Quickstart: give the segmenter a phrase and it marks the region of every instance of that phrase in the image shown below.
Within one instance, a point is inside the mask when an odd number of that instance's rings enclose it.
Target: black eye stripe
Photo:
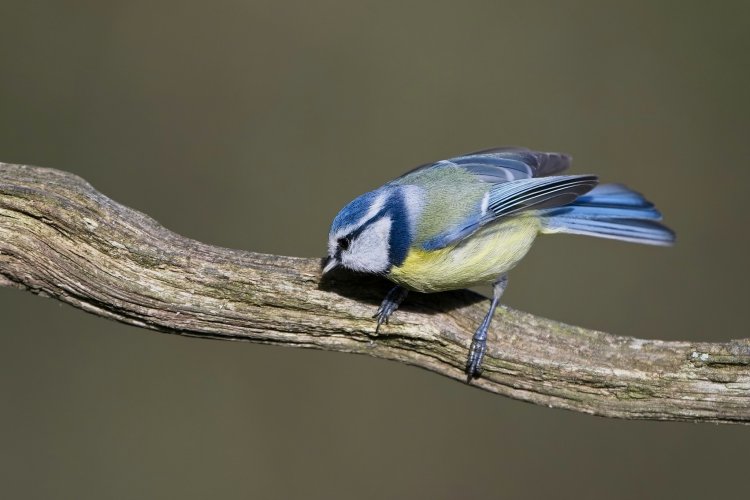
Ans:
[[[339,258],[342,252],[348,250],[351,245],[352,241],[359,237],[371,224],[373,222],[389,214],[388,207],[384,207],[366,221],[360,225],[360,227],[352,231],[348,235],[337,239],[337,246],[336,257]]]
[[[356,229],[351,232],[346,236],[338,238],[337,242],[339,254],[343,250],[348,250],[353,240],[359,237],[366,228],[369,227],[371,222],[385,215],[386,213],[384,209],[381,209],[380,211],[363,223]]]

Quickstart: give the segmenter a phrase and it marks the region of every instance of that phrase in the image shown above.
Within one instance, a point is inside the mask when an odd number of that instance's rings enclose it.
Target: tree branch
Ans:
[[[379,280],[340,273],[321,282],[318,260],[260,254],[211,246],[176,235],[145,215],[110,200],[77,176],[56,170],[0,163],[0,285],[21,287],[39,295],[54,297],[91,313],[141,327],[178,334],[359,353],[404,362],[461,380],[472,332],[486,311],[484,299],[468,291],[429,295],[414,294],[376,338],[372,315],[389,286]],[[750,423],[750,339],[719,343],[668,342],[616,336],[559,323],[502,307],[491,330],[483,376],[472,383],[488,391],[539,404],[609,417],[737,423]]]

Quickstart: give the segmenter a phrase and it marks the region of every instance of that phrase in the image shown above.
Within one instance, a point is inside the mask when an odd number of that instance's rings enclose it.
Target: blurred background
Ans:
[[[570,153],[575,157],[574,173],[598,173],[604,181],[621,181],[649,195],[678,234],[678,246],[668,250],[569,236],[543,237],[511,276],[506,305],[581,326],[648,338],[720,341],[748,336],[745,308],[750,296],[748,213],[750,102],[750,3],[550,1],[387,2],[317,1],[3,1],[0,7],[0,160],[74,171],[113,199],[147,213],[177,233],[221,246],[288,255],[322,256],[331,218],[347,201],[422,162],[507,143]],[[0,289],[0,494],[6,498],[106,499],[133,498],[541,498],[718,497],[747,491],[748,429],[740,427],[611,420],[530,405],[487,393],[413,367],[346,354],[182,338],[118,324],[18,290]]]

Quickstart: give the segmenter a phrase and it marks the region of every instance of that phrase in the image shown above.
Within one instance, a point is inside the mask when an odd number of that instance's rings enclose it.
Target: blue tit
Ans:
[[[560,175],[571,165],[571,158],[565,154],[533,151],[515,147],[484,150],[418,167],[374,190],[359,196],[342,209],[334,219],[329,233],[328,254],[323,267],[324,274],[337,267],[383,276],[397,285],[386,296],[375,316],[378,330],[405,298],[409,290],[421,292],[438,292],[485,284],[493,284],[493,295],[487,315],[473,336],[465,369],[469,382],[480,375],[490,322],[508,282],[507,274],[524,256],[539,233],[562,233],[586,235],[652,245],[672,245],[675,234],[659,222],[661,213],[640,194],[620,184],[599,184],[595,175]]]

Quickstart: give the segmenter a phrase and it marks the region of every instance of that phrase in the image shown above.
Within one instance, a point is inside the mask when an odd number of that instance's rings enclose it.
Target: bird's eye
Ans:
[[[339,238],[337,242],[339,247],[343,250],[348,250],[351,242],[350,238],[346,237],[344,238]]]

